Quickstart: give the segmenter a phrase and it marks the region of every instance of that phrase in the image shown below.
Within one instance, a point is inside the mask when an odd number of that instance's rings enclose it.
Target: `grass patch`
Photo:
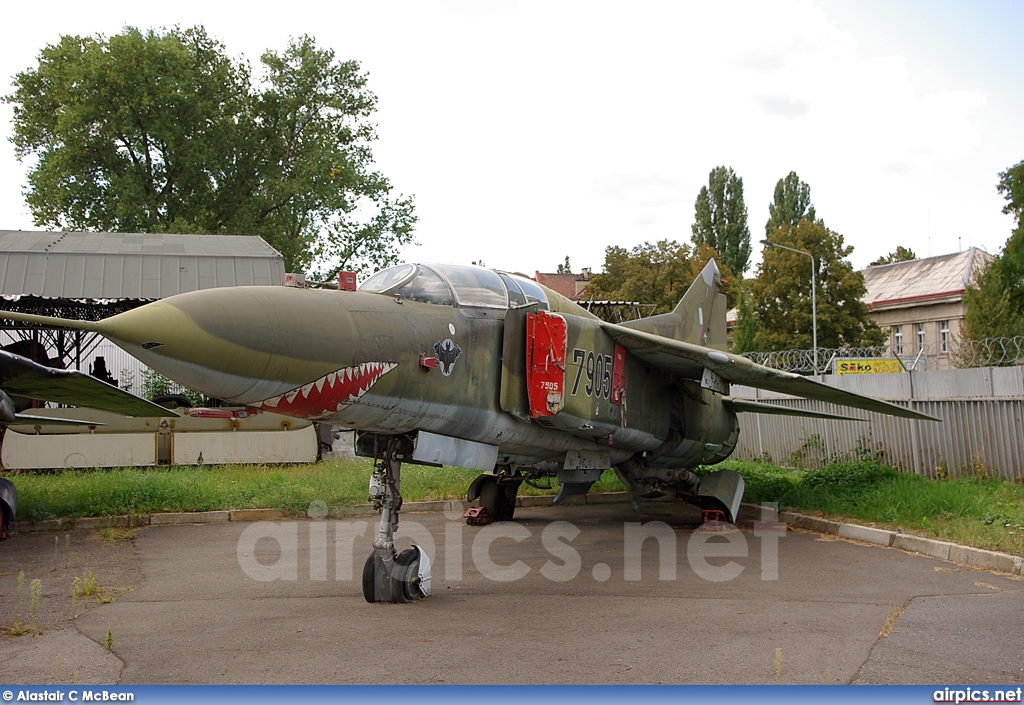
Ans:
[[[791,509],[842,520],[867,522],[908,533],[1024,556],[1024,485],[991,478],[930,479],[923,476],[901,473],[887,466],[872,462],[836,463],[817,470],[788,469],[764,463],[731,460],[721,466],[742,473],[746,484],[746,502],[777,502],[782,509]]]
[[[231,509],[275,508],[304,515],[312,502],[322,502],[331,507],[366,504],[372,464],[368,459],[326,461],[307,465],[261,466],[246,465],[67,471],[51,474],[20,473],[13,477],[19,492],[18,519],[27,521],[94,516],[110,516],[172,512],[192,512]],[[404,465],[402,469],[402,493],[405,501],[464,499],[467,488],[480,471],[449,467],[438,468]],[[597,491],[624,489],[610,470],[593,488]],[[557,486],[553,483],[550,489],[538,489],[524,484],[519,491],[523,495],[553,494]]]
[[[103,541],[112,545],[130,543],[134,542],[136,535],[136,530],[133,528],[119,527],[107,527],[96,532],[98,537]]]
[[[902,473],[874,462],[837,463],[818,470],[791,469],[760,462],[734,460],[701,470],[703,474],[719,468],[736,470],[745,476],[747,502],[776,502],[783,508],[848,521],[866,522],[910,533],[1024,556],[1024,485],[991,478],[933,479]],[[22,473],[13,476],[19,491],[19,520],[38,521],[47,519],[237,509],[274,508],[304,516],[313,501],[332,508],[366,504],[371,461],[357,459],[284,466],[220,466],[70,471],[53,474]],[[405,501],[462,499],[470,482],[480,473],[475,470],[404,465],[402,469],[402,488]],[[593,491],[620,491],[625,489],[610,470],[595,485]],[[550,488],[539,489],[523,484],[521,495],[554,494],[556,482]],[[110,529],[103,538],[110,541],[131,540],[131,533]]]

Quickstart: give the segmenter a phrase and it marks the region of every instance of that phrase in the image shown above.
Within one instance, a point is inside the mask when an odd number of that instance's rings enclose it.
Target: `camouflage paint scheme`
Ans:
[[[3,312],[5,318],[98,331],[152,368],[211,397],[387,436],[413,436],[421,431],[497,447],[496,467],[584,467],[588,461],[616,467],[634,489],[644,485],[669,487],[682,481],[681,471],[726,459],[735,446],[739,432],[736,411],[779,413],[778,407],[730,399],[729,381],[911,418],[930,418],[900,406],[850,393],[795,375],[767,368],[725,352],[725,299],[713,260],[689,289],[674,312],[617,325],[605,322],[553,291],[505,275],[494,291],[495,272],[473,267],[403,265],[377,274],[354,292],[283,287],[241,287],[202,290],[171,297],[95,323]],[[556,377],[563,371],[561,394],[553,390],[552,414],[530,404],[525,352],[532,344],[525,332],[529,325],[549,325],[556,317],[564,323],[564,346]],[[453,278],[488,282],[501,304],[465,305]],[[611,389],[606,372],[615,356],[621,388]],[[386,285],[372,292],[365,287],[382,279]]]
[[[466,499],[481,501],[468,520],[511,520],[520,482],[557,474],[560,489],[554,501],[585,492],[611,466],[635,497],[675,496],[701,506],[706,520],[735,521],[744,485],[740,474],[723,469],[699,479],[691,468],[727,459],[738,439],[737,412],[830,416],[729,398],[731,382],[917,419],[930,418],[897,405],[847,392],[800,376],[766,368],[726,352],[725,301],[716,264],[708,264],[672,312],[619,325],[603,322],[571,301],[526,279],[477,267],[442,265],[400,265],[377,272],[356,292],[269,286],[208,289],[171,297],[98,322],[73,321],[4,311],[0,317],[37,324],[98,332],[162,374],[213,398],[356,429],[356,451],[377,459],[369,485],[370,502],[381,511],[379,530],[361,577],[367,602],[408,602],[430,595],[430,560],[419,546],[397,551],[394,540],[401,504],[401,463],[452,464],[488,471],[470,485]]]

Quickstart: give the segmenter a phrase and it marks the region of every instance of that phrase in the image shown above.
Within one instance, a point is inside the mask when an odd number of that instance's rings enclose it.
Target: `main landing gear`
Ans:
[[[370,499],[373,505],[381,514],[378,534],[373,544],[373,550],[365,562],[362,575],[362,591],[367,602],[386,602],[407,603],[429,596],[431,587],[431,572],[429,559],[419,546],[414,546],[397,553],[394,544],[394,534],[398,528],[398,517],[402,502],[400,491],[400,476],[403,437],[388,438],[382,455],[376,466],[370,482]]]
[[[473,517],[474,523],[483,524],[495,521],[511,521],[514,514],[518,489],[524,480],[523,476],[516,470],[508,470],[493,474],[484,474],[477,477],[471,484],[467,492],[467,501],[472,502],[479,498],[479,506],[482,511]]]

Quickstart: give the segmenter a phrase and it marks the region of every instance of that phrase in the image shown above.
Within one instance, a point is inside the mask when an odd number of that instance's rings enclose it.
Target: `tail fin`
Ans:
[[[727,345],[726,332],[726,296],[719,292],[721,285],[720,272],[714,260],[710,260],[688,289],[672,312],[623,323],[621,326],[725,351]]]

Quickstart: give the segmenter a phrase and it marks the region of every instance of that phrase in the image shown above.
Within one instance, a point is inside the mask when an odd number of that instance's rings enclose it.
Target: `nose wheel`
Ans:
[[[380,557],[373,550],[367,558],[362,573],[362,591],[367,602],[390,602],[392,597],[390,579],[388,571]]]
[[[390,570],[374,551],[368,556],[363,568],[362,581],[363,594],[367,602],[384,602],[407,603],[416,601],[430,595],[430,563],[426,553],[417,545],[404,550],[395,557]]]
[[[406,603],[421,599],[427,596],[430,590],[430,565],[427,557],[417,545],[400,552],[395,560],[395,567],[390,576],[391,598],[393,602]]]
[[[386,602],[407,603],[427,597],[430,593],[431,579],[429,558],[417,545],[397,553],[394,544],[394,534],[398,528],[398,517],[402,502],[400,491],[400,463],[399,456],[400,438],[390,438],[371,478],[370,487],[370,500],[381,513],[379,529],[373,550],[364,563],[362,575],[362,588],[364,599],[368,602]]]

